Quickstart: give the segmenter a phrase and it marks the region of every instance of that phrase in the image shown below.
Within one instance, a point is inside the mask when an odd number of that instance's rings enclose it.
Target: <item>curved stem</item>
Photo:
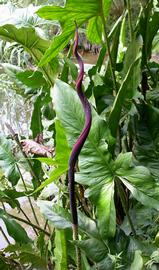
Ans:
[[[78,52],[78,30],[76,29],[75,41],[74,46],[74,54],[77,60],[80,67],[80,71],[76,82],[76,89],[81,102],[84,110],[85,116],[85,122],[84,127],[81,133],[74,146],[73,147],[69,161],[69,168],[68,172],[69,184],[70,206],[72,217],[73,240],[78,240],[78,219],[76,202],[75,189],[75,167],[78,157],[83,146],[88,136],[91,126],[92,117],[91,112],[91,107],[87,99],[82,90],[82,84],[84,73],[84,64]],[[81,255],[80,250],[77,246],[76,248],[77,268],[77,270],[81,270]]]

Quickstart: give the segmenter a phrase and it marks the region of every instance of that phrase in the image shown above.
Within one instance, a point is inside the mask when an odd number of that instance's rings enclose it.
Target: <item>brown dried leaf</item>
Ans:
[[[28,140],[23,140],[22,139],[21,144],[23,148],[23,150],[27,155],[28,153],[35,154],[41,156],[48,157],[52,157],[54,152],[54,149],[48,146],[43,146],[45,145],[40,144],[35,141],[27,139]]]

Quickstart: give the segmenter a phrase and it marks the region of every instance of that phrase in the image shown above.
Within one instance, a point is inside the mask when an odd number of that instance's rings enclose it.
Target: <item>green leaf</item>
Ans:
[[[31,240],[28,236],[26,232],[20,224],[18,223],[12,218],[2,209],[0,209],[0,217],[4,222],[6,226],[8,233],[15,241],[22,244],[25,243],[30,243],[31,241]]]
[[[31,125],[30,127],[32,131],[33,138],[36,138],[41,132],[42,134],[43,129],[42,122],[42,114],[41,109],[43,105],[42,98],[41,94],[40,96],[37,97],[34,103],[34,108],[32,114],[31,121]]]
[[[133,162],[132,161],[132,153],[126,153],[124,154],[120,154],[116,160],[115,163],[115,173],[131,192],[135,199],[141,202],[143,204],[148,206],[146,207],[151,207],[157,209],[159,208],[158,203],[159,205],[159,187],[147,168],[142,166],[134,166]]]
[[[74,241],[76,245],[82,249],[88,258],[97,263],[103,260],[106,256],[108,252],[108,250],[104,243],[94,238],[89,239],[80,241]]]
[[[37,71],[26,70],[22,72],[18,72],[16,75],[16,78],[24,84],[29,87],[33,89],[37,89],[42,87],[45,86],[46,86],[46,82],[41,72]]]
[[[140,164],[148,168],[152,174],[157,180],[159,176],[159,169],[158,171],[159,163],[159,149],[158,145],[159,139],[159,125],[158,127],[159,119],[159,110],[151,105],[148,105],[144,104],[137,107],[140,117],[136,116],[134,120],[135,122],[136,133],[135,140],[134,150],[136,158]]]
[[[63,230],[57,230],[56,228],[55,235],[55,247],[54,251],[55,259],[55,270],[63,270],[68,269],[67,266],[67,249],[66,238],[65,231]]]
[[[80,171],[76,175],[76,181],[82,184],[90,186],[90,196],[92,195],[95,199],[95,194],[97,194],[96,198],[98,198],[94,202],[97,207],[97,217],[99,213],[100,224],[100,221],[103,225],[101,232],[103,237],[107,235],[112,236],[115,231],[115,214],[113,198],[113,185],[107,186],[107,183],[113,178],[113,174],[112,170],[111,165],[112,160],[108,150],[108,146],[105,140],[106,137],[109,138],[109,134],[106,123],[99,117],[92,108],[93,117],[91,130],[87,140],[81,152],[79,159],[79,165]],[[81,104],[77,95],[75,91],[69,86],[63,82],[58,80],[55,85],[53,92],[55,109],[58,117],[62,123],[66,131],[70,145],[72,146],[81,132],[84,124],[84,119],[83,110]],[[105,224],[107,232],[108,233],[104,232],[104,223]],[[110,219],[112,223],[110,228]],[[104,210],[107,209],[107,212]]]
[[[103,31],[102,20],[100,16],[96,16],[98,17],[95,17],[89,20],[89,22],[87,28],[87,37],[88,39],[91,43],[100,44],[102,43],[102,33]]]
[[[0,167],[4,170],[5,174],[8,179],[12,184],[12,185],[16,185],[20,177],[17,167],[16,162],[17,164],[17,162],[14,157],[12,153],[12,146],[11,141],[7,140],[4,136],[1,136],[0,139]]]
[[[92,113],[93,117],[91,130],[82,150],[79,159],[79,164],[80,172],[76,174],[76,180],[82,184],[91,185],[96,184],[107,178],[110,179],[112,176],[111,161],[111,156],[108,150],[108,145],[105,140],[106,137],[109,141],[111,138],[106,122],[99,117],[92,107]],[[57,80],[54,88],[52,93],[56,112],[58,118],[61,122],[66,132],[69,144],[71,148],[76,141],[82,130],[84,125],[84,116],[83,109],[77,94],[69,85],[59,80]]]
[[[88,236],[99,239],[100,237],[97,226],[96,222],[90,218],[80,211],[78,211],[78,222],[80,230],[87,234]]]
[[[38,203],[37,203],[39,207],[41,212],[45,217],[48,220],[53,224],[55,228],[60,229],[64,229],[73,227],[72,226],[71,221],[71,217],[69,213],[63,208],[57,205],[55,205],[53,206],[52,202],[46,201],[38,201]]]
[[[138,270],[142,270],[144,266],[144,262],[142,256],[141,257],[142,252],[140,250],[136,250],[135,252],[134,259],[130,267],[130,270],[134,270],[134,269]]]
[[[116,214],[114,202],[114,182],[104,184],[101,190],[99,198],[96,205],[97,217],[97,222],[100,234],[104,240],[110,237],[114,237],[116,230]]]
[[[122,178],[120,178],[123,183],[130,191],[133,197],[142,204],[150,208],[153,208],[159,210],[159,200],[154,199],[152,194],[151,193],[149,197],[149,195],[148,190],[141,190],[137,188],[129,182]],[[143,184],[144,186],[144,182],[143,180]]]
[[[109,125],[113,136],[116,137],[116,135],[120,119],[121,111],[127,99],[131,100],[135,95],[137,91],[137,88],[140,82],[140,58],[137,58],[132,64],[125,77],[115,99],[110,115],[109,120]]]
[[[12,208],[18,207],[20,206],[19,202],[16,198],[22,197],[26,195],[24,192],[17,192],[17,191],[13,189],[14,190],[8,189],[9,190],[5,189],[7,190],[0,190],[0,200],[1,202],[5,202],[9,204]]]
[[[46,50],[47,50],[50,44],[50,41],[46,40],[43,39],[39,37],[35,29],[31,27],[19,27],[21,28],[15,27],[16,26],[9,24],[5,24],[7,25],[0,26],[0,38],[7,41],[12,42],[16,42],[24,47],[24,49],[28,51],[34,59],[36,63],[39,63]],[[58,68],[58,64],[57,59],[53,59],[55,60],[51,62],[47,65],[42,68],[43,73],[46,77],[50,84],[52,85],[56,76]]]
[[[146,6],[143,10],[140,16],[140,19],[138,23],[139,28],[139,32],[140,32],[143,38],[143,45],[142,62],[143,66],[147,63],[147,59],[149,59],[151,55],[152,45],[153,40],[159,28],[159,11],[155,8],[154,7],[154,2],[152,1],[148,1]]]
[[[79,27],[90,19],[94,17],[103,16],[107,17],[109,12],[110,6],[112,1],[110,0],[101,0],[97,1],[91,0],[85,0],[81,6],[81,0],[68,0],[66,3],[65,7],[49,6],[44,7],[38,10],[37,14],[41,17],[48,20],[58,20],[61,24],[63,30],[61,35],[57,36],[53,41],[51,45],[40,62],[40,66],[44,65],[46,63],[56,56],[59,52],[61,50],[68,44],[70,40],[73,36],[76,28],[74,21],[76,20],[77,24]]]

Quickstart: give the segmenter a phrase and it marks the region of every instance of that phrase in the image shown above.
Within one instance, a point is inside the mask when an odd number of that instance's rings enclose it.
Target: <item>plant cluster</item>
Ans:
[[[11,86],[16,96],[32,103],[29,135],[15,129],[10,120],[5,123],[8,136],[0,135],[0,216],[6,227],[7,232],[0,226],[0,231],[8,246],[0,250],[0,269],[8,270],[12,269],[63,270],[67,269],[88,270],[107,270],[118,269],[129,270],[152,269],[157,270],[159,266],[159,141],[159,107],[158,78],[159,64],[154,50],[157,45],[159,25],[159,3],[155,0],[139,1],[134,19],[130,0],[123,0],[121,14],[108,32],[113,2],[117,5],[118,1],[106,0],[84,0],[81,6],[81,0],[68,0],[59,4],[52,1],[41,7],[28,19],[0,25],[0,39],[4,42],[2,47],[15,45],[14,53],[8,54],[5,59],[13,59],[12,64],[2,63],[3,72],[1,78],[12,82]],[[99,45],[100,51],[95,65],[84,65],[78,52],[77,26],[79,33],[83,28],[90,43]],[[47,25],[57,26],[58,30],[50,40],[46,34]],[[16,54],[24,61],[17,69]],[[24,224],[32,228],[32,236],[28,231]],[[29,214],[25,208],[26,202],[29,206]],[[16,209],[20,215],[13,214]],[[13,244],[8,236],[15,240]],[[19,54],[19,48],[24,52]],[[68,51],[64,50],[68,45]],[[8,204],[12,210],[8,210]]]

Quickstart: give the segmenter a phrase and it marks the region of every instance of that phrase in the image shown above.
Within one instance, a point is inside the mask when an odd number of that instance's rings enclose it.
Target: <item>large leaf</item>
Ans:
[[[135,145],[134,150],[136,158],[140,163],[141,164],[149,168],[149,169],[156,179],[158,179],[159,175],[158,167],[159,165],[159,150],[158,146],[159,136],[159,110],[156,108],[150,105],[143,104],[138,106],[138,110],[140,117],[141,118],[135,118],[135,124],[136,132]]]
[[[109,154],[107,142],[106,144],[105,140],[106,136],[110,137],[109,134],[106,123],[98,116],[96,112],[92,109],[93,117],[91,130],[87,140],[81,152],[79,159],[79,164],[80,172],[76,174],[76,179],[79,183],[91,186],[89,196],[96,197],[97,201],[94,202],[97,207],[97,215],[99,218],[99,227],[102,223],[103,226],[101,232],[103,237],[110,236],[114,235],[115,231],[115,212],[113,198],[113,184],[107,185],[107,183],[113,179],[113,174],[111,166],[111,155]],[[62,123],[66,131],[68,138],[69,144],[72,146],[81,132],[84,124],[84,119],[83,110],[80,102],[76,93],[73,89],[63,82],[58,80],[55,85],[53,92],[55,108],[58,117]],[[107,208],[107,212],[105,212],[106,206]]]
[[[76,243],[85,253],[88,258],[97,263],[103,260],[106,256],[108,252],[108,249],[106,245],[101,241],[94,238],[90,238],[92,239],[89,239],[81,241],[77,241]]]
[[[16,163],[18,163],[13,155],[12,150],[12,146],[11,142],[4,137],[1,136],[0,139],[0,167],[4,170],[5,174],[8,179],[12,184],[12,185],[16,185],[20,177],[17,167]]]
[[[91,130],[82,150],[79,159],[79,163],[80,173],[77,173],[76,178],[78,182],[82,181],[83,184],[96,184],[107,178],[110,179],[112,176],[111,162],[112,160],[108,150],[108,145],[105,140],[107,139],[111,139],[107,126],[106,122],[99,117],[96,112],[92,109],[93,118]],[[64,128],[67,136],[70,147],[75,143],[83,128],[84,124],[84,115],[83,111],[82,106],[76,93],[69,85],[57,79],[55,86],[53,90],[53,97],[56,113]]]
[[[28,51],[34,59],[37,64],[40,60],[43,55],[48,48],[50,44],[50,42],[39,37],[35,29],[30,27],[22,27],[18,28],[13,25],[9,24],[5,24],[7,25],[0,26],[0,38],[7,41],[12,42],[16,42],[20,44],[24,47],[24,49]],[[54,81],[58,66],[57,59],[53,59],[55,60],[51,62],[47,65],[42,68],[44,74],[51,85],[55,82]]]
[[[42,65],[46,63],[56,56],[59,52],[61,50],[69,43],[71,38],[73,37],[75,29],[75,23],[74,21],[76,20],[78,26],[80,26],[85,22],[94,17],[97,17],[97,21],[98,20],[98,16],[103,16],[107,17],[109,13],[110,6],[112,1],[110,0],[97,0],[99,1],[93,0],[85,0],[81,6],[81,1],[79,0],[67,0],[65,7],[53,6],[47,6],[40,9],[37,13],[39,16],[48,20],[58,20],[61,24],[63,30],[61,35],[57,36],[54,40],[49,48],[46,52],[44,56],[41,60],[40,65]],[[98,32],[97,26],[99,26],[99,22],[96,24],[95,22],[95,28],[94,25],[94,21],[93,24],[93,29],[95,29],[96,34],[102,30],[100,28]],[[91,27],[92,29],[92,24]]]
[[[15,241],[22,244],[25,243],[30,243],[31,241],[31,240],[28,236],[26,232],[20,224],[18,223],[12,218],[2,209],[0,209],[0,217],[4,222],[6,226],[8,233]]]
[[[62,229],[71,228],[72,225],[71,222],[70,214],[63,208],[59,206],[52,205],[52,202],[46,201],[38,201],[38,205],[40,208],[41,213],[45,216],[45,218],[51,222],[54,226],[54,227],[58,229]]]
[[[132,162],[132,153],[126,153],[124,154],[120,154],[116,160],[114,165],[115,167],[116,175],[124,184],[130,191],[135,199],[139,201],[148,207],[150,207],[154,208],[158,210],[159,208],[159,187],[147,168],[142,166],[134,166]]]

